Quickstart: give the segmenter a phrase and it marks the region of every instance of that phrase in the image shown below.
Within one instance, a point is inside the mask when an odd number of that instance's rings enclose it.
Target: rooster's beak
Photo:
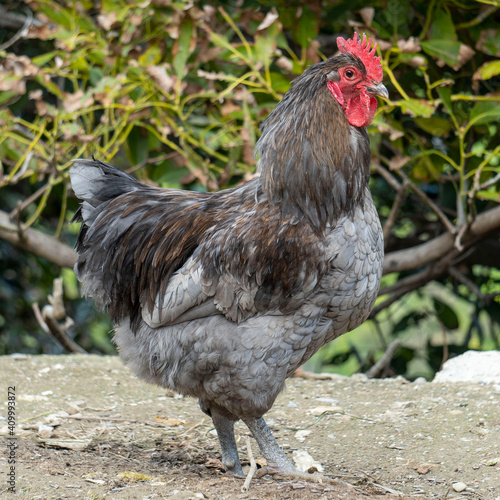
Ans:
[[[381,82],[380,84],[371,86],[367,86],[366,89],[369,93],[388,99],[389,98],[389,94],[387,88]]]

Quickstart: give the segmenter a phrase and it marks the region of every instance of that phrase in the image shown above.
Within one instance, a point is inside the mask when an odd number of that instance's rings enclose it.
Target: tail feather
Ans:
[[[171,276],[181,267],[194,252],[206,231],[213,223],[214,194],[161,189],[142,184],[134,178],[109,164],[96,160],[77,159],[69,171],[74,192],[82,202],[72,221],[82,223],[76,246],[79,257],[74,269],[79,280],[84,282],[83,293],[94,298],[98,304],[108,309],[113,320],[117,323],[127,316],[133,322],[139,321],[141,307],[146,300],[151,311],[158,294],[164,293]]]
[[[72,186],[75,193],[78,198],[87,202],[93,207],[127,193],[134,191],[143,187],[135,178],[113,166],[107,163],[97,160],[76,159],[70,169],[70,174]]]

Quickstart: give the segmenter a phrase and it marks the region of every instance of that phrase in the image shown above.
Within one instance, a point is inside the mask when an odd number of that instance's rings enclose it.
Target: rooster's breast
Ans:
[[[325,276],[320,284],[321,293],[325,294],[327,311],[325,316],[332,319],[333,338],[354,329],[366,320],[375,302],[379,289],[383,265],[383,235],[379,218],[371,197],[367,189],[367,195],[364,200],[354,211],[351,217],[342,218],[327,238],[331,262],[330,271]]]

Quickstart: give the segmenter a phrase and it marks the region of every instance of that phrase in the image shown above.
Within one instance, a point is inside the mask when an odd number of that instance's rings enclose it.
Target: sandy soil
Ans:
[[[248,493],[240,491],[244,480],[226,476],[222,469],[217,439],[209,418],[202,414],[195,401],[137,381],[116,357],[79,356],[9,356],[0,358],[2,410],[0,417],[0,498],[33,499],[149,500],[165,498],[181,500],[196,499],[332,499],[399,498],[500,499],[500,386],[457,383],[408,383],[402,379],[368,380],[363,376],[322,381],[297,378],[292,380],[266,418],[278,441],[291,457],[299,450],[306,451],[324,467],[324,474],[336,480],[319,484],[295,479],[277,480],[266,476],[252,480]],[[9,386],[15,386],[15,437],[9,440],[7,405]],[[238,446],[244,463],[248,464],[245,426],[237,424]],[[6,497],[10,470],[7,458],[14,458],[16,493]],[[252,448],[258,464],[263,463],[253,439]],[[12,453],[11,442],[17,446]]]

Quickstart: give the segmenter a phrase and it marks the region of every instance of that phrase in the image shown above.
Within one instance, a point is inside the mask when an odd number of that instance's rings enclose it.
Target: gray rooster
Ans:
[[[372,121],[377,107],[376,95],[386,97],[381,64],[369,39],[356,35],[350,40],[338,39],[340,55],[314,65],[301,74],[265,121],[257,147],[259,177],[235,188],[212,193],[191,192],[146,186],[111,165],[95,160],[75,160],[70,172],[73,189],[82,202],[73,220],[82,223],[76,246],[79,256],[75,269],[85,294],[107,309],[115,326],[114,338],[122,360],[139,378],[199,399],[201,409],[212,418],[221,445],[223,466],[230,473],[242,475],[234,434],[234,423],[241,418],[254,436],[271,472],[296,473],[293,465],[278,446],[263,418],[285,386],[285,381],[324,344],[361,324],[368,317],[377,295],[382,272],[383,244],[380,223],[368,186],[370,157],[369,140],[365,127]]]

